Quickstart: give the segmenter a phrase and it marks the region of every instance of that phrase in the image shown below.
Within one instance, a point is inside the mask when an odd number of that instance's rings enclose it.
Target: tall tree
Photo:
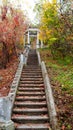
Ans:
[[[73,21],[72,10],[71,5],[72,7],[72,0],[70,3],[70,1],[67,3],[65,2],[61,5],[48,2],[45,2],[39,6],[37,6],[41,9],[39,17],[40,17],[40,31],[41,29],[40,37],[44,42],[45,44],[49,45],[50,48],[51,46],[51,50],[53,53],[55,57],[55,53],[56,54],[60,55],[59,54],[63,57],[65,57],[67,55],[73,55],[73,49],[72,45],[73,41]],[[56,52],[57,50],[57,54]]]
[[[0,28],[0,45],[2,42],[3,46],[3,50],[4,60],[3,58],[4,62],[4,67],[7,63],[8,61],[9,63],[10,57],[11,55],[16,54],[16,43],[19,43],[20,45],[20,40],[22,36],[23,38],[24,34],[24,33],[27,28],[27,22],[24,21],[26,21],[26,17],[24,16],[23,12],[18,9],[15,9],[10,6],[4,5],[1,7],[1,13]]]

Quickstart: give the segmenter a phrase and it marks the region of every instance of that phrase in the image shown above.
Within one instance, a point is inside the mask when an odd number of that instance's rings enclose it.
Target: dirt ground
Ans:
[[[61,86],[61,84],[57,81],[53,81],[53,76],[56,76],[56,73],[53,72],[52,68],[48,67],[47,70],[48,70],[48,74],[50,79],[51,84],[53,93],[54,94],[54,98],[56,106],[57,115],[58,117],[59,123],[61,130],[73,130],[73,96],[72,96],[66,92],[62,91]]]
[[[18,64],[18,60],[15,58],[13,58],[9,64],[8,64],[6,69],[0,69],[0,97],[5,96],[7,96],[9,92],[11,83],[12,83],[15,73],[17,69]]]

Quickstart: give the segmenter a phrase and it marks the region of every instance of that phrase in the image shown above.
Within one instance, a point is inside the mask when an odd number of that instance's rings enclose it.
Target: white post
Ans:
[[[41,39],[41,49],[43,46],[43,41]]]
[[[24,45],[25,47],[26,40],[26,36],[24,34]]]
[[[28,45],[30,42],[29,30],[28,31]]]
[[[36,48],[39,48],[39,33],[37,31],[37,39]]]

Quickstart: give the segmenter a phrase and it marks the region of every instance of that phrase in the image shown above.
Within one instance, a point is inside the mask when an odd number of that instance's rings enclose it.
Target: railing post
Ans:
[[[11,105],[12,107],[11,102],[9,98],[10,97],[2,97],[4,98],[0,98],[0,130],[14,130],[15,128],[14,129],[14,124],[11,120]]]

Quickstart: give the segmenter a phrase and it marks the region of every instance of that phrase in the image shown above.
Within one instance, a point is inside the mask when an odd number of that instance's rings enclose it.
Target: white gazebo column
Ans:
[[[30,39],[29,30],[28,31],[28,42],[27,40],[28,44],[30,43]]]
[[[25,47],[26,39],[26,35],[24,35],[24,45]]]
[[[43,41],[41,39],[41,48],[43,48]]]
[[[39,32],[37,32],[37,39],[36,48],[39,48]]]

